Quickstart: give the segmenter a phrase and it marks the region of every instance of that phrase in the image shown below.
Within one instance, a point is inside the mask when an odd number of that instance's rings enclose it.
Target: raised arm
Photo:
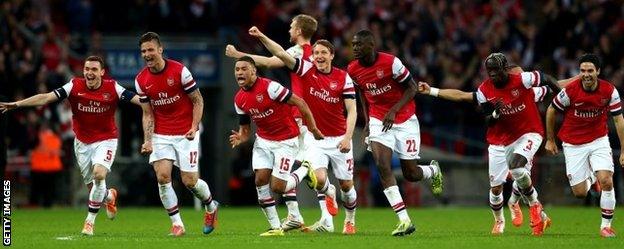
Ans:
[[[303,99],[302,99],[296,95],[292,94],[290,98],[288,99],[287,103],[291,105],[293,105],[297,107],[301,113],[305,121],[309,131],[314,135],[315,139],[319,140],[324,138],[324,136],[317,127],[315,121],[311,112],[308,106]]]
[[[283,62],[285,66],[292,70],[295,66],[296,62],[295,58],[294,58],[284,50],[281,46],[261,32],[255,25],[249,31],[250,35],[258,38],[261,42],[273,55],[277,57]]]
[[[228,44],[225,52],[226,56],[237,59],[244,56],[248,56],[252,58],[255,62],[257,67],[272,68],[280,68],[285,66],[284,62],[276,56],[269,57],[258,55],[246,53],[239,51],[232,45]]]
[[[0,102],[0,111],[3,113],[21,107],[27,107],[40,106],[48,104],[58,100],[60,98],[53,92],[50,92],[42,94],[38,94],[22,100],[14,102]]]

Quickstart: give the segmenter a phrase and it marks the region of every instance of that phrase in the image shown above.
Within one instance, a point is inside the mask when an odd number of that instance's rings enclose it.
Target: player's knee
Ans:
[[[499,195],[501,194],[503,190],[503,186],[501,185],[497,186],[491,187],[491,192],[495,195]]]
[[[286,192],[284,191],[285,187],[283,184],[271,184],[271,190],[276,193],[278,194],[282,194]]]
[[[339,183],[342,191],[346,192],[350,190],[353,186],[353,181],[351,180],[339,180]]]
[[[157,172],[157,180],[159,184],[163,184],[170,183],[171,181],[171,176],[169,174],[165,173],[161,173]]]
[[[613,182],[611,178],[609,177],[610,178],[606,178],[600,179],[598,180],[601,188],[602,190],[609,191],[613,189]]]
[[[518,154],[514,154],[514,155],[510,161],[510,165],[508,166],[512,169],[515,169],[524,168],[524,167],[527,163],[527,159],[523,156]]]
[[[104,172],[94,172],[94,176],[93,177],[96,182],[98,182],[104,180],[105,180],[106,176],[106,173]]]

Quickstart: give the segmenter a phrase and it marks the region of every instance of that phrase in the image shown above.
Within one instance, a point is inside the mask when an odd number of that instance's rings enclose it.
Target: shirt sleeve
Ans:
[[[541,73],[538,71],[533,71],[529,72],[522,72],[521,75],[523,85],[528,89],[532,87],[540,86],[541,84]]]
[[[565,88],[563,88],[557,95],[553,100],[553,104],[552,102],[554,108],[560,111],[564,111],[566,108],[570,106],[570,100],[569,96],[568,96]]]
[[[121,101],[129,102],[136,94],[133,92],[126,89],[117,82],[115,82],[115,89],[118,96]]]
[[[346,74],[345,78],[345,82],[342,94],[344,98],[355,98],[355,92],[354,83],[352,79],[350,78],[348,74]]]
[[[480,86],[475,93],[474,91],[474,93],[475,99],[479,105],[483,104],[487,102],[488,102],[488,100],[482,90]]]
[[[620,114],[622,113],[622,109],[620,97],[618,91],[614,87],[609,104],[609,110],[611,114],[611,115],[615,116]]]
[[[548,89],[550,89],[546,86],[542,86],[540,87],[535,87],[531,88],[534,93],[534,100],[536,103],[539,102],[543,101],[544,97],[548,94]]]
[[[297,59],[302,59],[303,53],[303,49],[302,47],[298,45],[294,45],[286,50],[287,53],[293,57]]]
[[[196,89],[198,88],[198,87],[191,73],[186,66],[184,66],[181,73],[181,82],[184,90],[187,94],[192,92]]]
[[[268,94],[271,99],[274,100],[281,102],[285,102],[289,100],[292,94],[292,92],[278,83],[274,81],[271,81],[267,89]]]
[[[303,59],[295,58],[296,62],[294,67],[293,70],[298,76],[302,76],[309,72],[310,72],[310,70],[314,65],[313,63]]]
[[[55,95],[56,95],[59,100],[62,100],[68,97],[73,87],[73,79],[72,79],[61,87],[54,90]]]
[[[239,107],[238,106],[235,102],[234,104],[235,110],[237,114],[242,115],[248,114],[244,111]]]
[[[149,102],[149,98],[147,96],[143,91],[140,86],[137,80],[135,78],[135,88],[139,97],[141,103],[145,103]]]
[[[404,83],[410,80],[411,79],[411,75],[409,71],[399,59],[395,57],[392,65],[392,69],[393,79],[400,83]]]

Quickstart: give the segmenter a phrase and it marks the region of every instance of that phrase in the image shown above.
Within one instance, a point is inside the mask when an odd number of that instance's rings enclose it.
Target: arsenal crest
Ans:
[[[256,97],[256,99],[260,104],[263,100],[263,95],[262,94],[258,94]]]
[[[601,101],[602,106],[603,105],[607,105],[607,104],[609,100],[606,98],[602,98]]]
[[[109,100],[111,96],[110,95],[109,93],[103,93],[102,95],[104,100]]]
[[[338,86],[338,85],[337,81],[331,81],[329,85],[330,89],[332,90],[336,90]]]
[[[380,79],[384,77],[384,71],[382,70],[377,70],[376,73],[377,77]]]
[[[518,97],[519,95],[519,90],[517,89],[513,89],[511,92],[512,96],[514,97]]]
[[[169,86],[173,86],[174,84],[174,79],[172,78],[167,78],[167,83]]]

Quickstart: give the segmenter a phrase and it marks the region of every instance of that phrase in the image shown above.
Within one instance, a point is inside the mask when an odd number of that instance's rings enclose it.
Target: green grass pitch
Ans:
[[[360,208],[357,212],[357,234],[353,236],[341,235],[344,210],[335,219],[336,234],[313,234],[298,232],[289,232],[283,237],[262,238],[257,235],[269,227],[259,208],[250,207],[244,208],[221,207],[219,215],[219,225],[213,234],[205,236],[201,231],[203,216],[201,212],[189,209],[180,210],[188,233],[184,237],[174,238],[166,236],[171,224],[163,208],[122,208],[113,222],[106,219],[104,209],[100,213],[95,225],[95,236],[88,237],[80,235],[86,209],[62,209],[40,210],[13,209],[12,217],[12,247],[21,248],[182,248],[317,248],[351,248],[355,249],[376,248],[392,249],[403,248],[517,248],[527,249],[548,248],[570,249],[575,248],[624,248],[624,223],[619,218],[616,208],[614,228],[620,237],[612,239],[600,238],[598,232],[600,217],[599,208],[569,207],[548,207],[547,211],[553,220],[553,226],[541,237],[532,237],[527,223],[527,209],[523,209],[526,223],[520,228],[513,227],[509,218],[509,211],[505,210],[508,222],[504,235],[495,237],[490,235],[492,220],[491,212],[487,206],[480,207],[428,208],[409,209],[410,216],[417,226],[417,232],[407,237],[391,237],[390,233],[398,221],[391,208]],[[319,210],[308,208],[302,210],[307,223],[311,224],[318,219]],[[281,218],[287,213],[282,207],[279,211]]]

